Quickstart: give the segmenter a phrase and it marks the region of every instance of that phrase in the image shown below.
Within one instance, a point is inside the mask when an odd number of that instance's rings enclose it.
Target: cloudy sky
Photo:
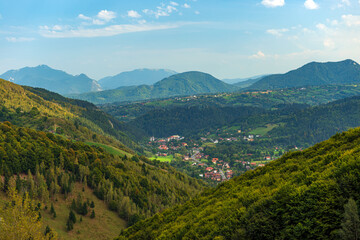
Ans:
[[[166,68],[180,72],[194,70],[207,72],[219,78],[239,78],[268,73],[281,73],[298,67],[310,61],[337,61],[351,58],[360,63],[360,0],[176,0],[172,1],[162,0],[102,0],[63,0],[59,1],[45,0],[20,0],[14,1],[0,0],[0,73],[13,69],[42,64],[74,74],[84,73],[95,79],[138,68]]]

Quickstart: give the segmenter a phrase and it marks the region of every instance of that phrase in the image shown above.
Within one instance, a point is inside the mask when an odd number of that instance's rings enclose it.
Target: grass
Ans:
[[[126,155],[128,157],[132,157],[133,155],[129,153],[119,149],[112,146],[107,145],[99,143],[91,142],[85,142],[87,145],[100,147],[104,148],[107,152],[116,156],[122,156],[122,157]]]
[[[54,206],[57,216],[54,220],[50,214],[50,204],[48,204],[48,209],[42,212],[44,227],[47,225],[56,230],[60,239],[113,239],[119,234],[122,229],[126,228],[126,222],[122,219],[116,213],[109,210],[104,202],[96,198],[91,189],[87,187],[84,188],[85,192],[82,192],[82,184],[76,183],[73,191],[65,201],[63,194],[56,197],[58,201],[53,201]],[[90,218],[91,209],[87,216],[82,216],[82,222],[80,222],[80,215],[76,214],[77,221],[74,225],[74,229],[68,233],[66,230],[66,224],[69,214],[69,206],[71,205],[72,199],[76,198],[79,193],[84,195],[85,199],[89,198],[91,202],[94,201],[95,205],[94,212],[95,210],[95,219]]]
[[[154,156],[148,159],[153,160],[158,160],[162,162],[171,162],[173,160],[173,156],[171,155],[165,157],[163,156],[158,157],[160,156]]]
[[[202,146],[203,147],[209,147],[213,148],[216,147],[216,144],[211,142],[205,142],[207,143],[203,143]]]
[[[250,132],[250,134],[257,135],[262,135],[262,136],[266,134],[273,129],[279,126],[280,125],[274,124],[267,124],[266,127],[260,127],[255,129]]]

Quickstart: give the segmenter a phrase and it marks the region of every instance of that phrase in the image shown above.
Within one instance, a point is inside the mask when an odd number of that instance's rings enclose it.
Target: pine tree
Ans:
[[[54,208],[53,203],[51,203],[50,214],[52,214],[55,219],[56,217],[56,212]]]
[[[93,218],[91,219],[95,218],[95,213],[94,208],[91,213],[90,218]]]
[[[69,214],[69,219],[72,223],[76,223],[76,217],[73,211],[71,210]]]
[[[69,219],[68,219],[66,224],[67,230],[67,231],[71,231],[73,228],[73,222]]]
[[[344,207],[345,209],[344,217],[341,226],[343,227],[340,231],[340,233],[341,239],[346,240],[356,240],[360,239],[360,222],[358,213],[358,209],[356,203],[354,199],[350,198],[347,204],[346,203]]]
[[[90,208],[94,208],[95,206],[94,201],[91,201],[90,206]]]

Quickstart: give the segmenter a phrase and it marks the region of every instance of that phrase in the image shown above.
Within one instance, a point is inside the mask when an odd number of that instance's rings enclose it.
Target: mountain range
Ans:
[[[296,87],[307,86],[325,85],[334,84],[356,84],[360,83],[360,65],[356,62],[350,59],[338,62],[330,62],[324,63],[312,62],[305,65],[295,70],[288,72],[284,74],[276,74],[267,76],[254,83],[246,89],[255,90],[261,90],[276,89]]]
[[[232,85],[219,80],[206,73],[192,71],[178,74],[171,70],[157,69],[139,69],[118,74],[114,76],[101,79],[98,82],[88,77],[84,74],[74,76],[62,71],[53,69],[45,65],[41,65],[36,67],[27,67],[17,70],[10,70],[0,76],[0,78],[22,85],[44,88],[48,90],[72,97],[90,101],[97,104],[106,103],[141,100],[198,94],[239,91],[281,89],[286,88],[335,84],[356,84],[360,82],[360,65],[351,59],[338,62],[329,62],[325,63],[313,62],[307,64],[295,70],[290,71],[284,74],[263,75],[245,79],[224,79],[230,83],[234,83]]]
[[[161,80],[177,73],[177,72],[171,70],[161,69],[138,69],[131,71],[123,72],[114,76],[111,76],[100,79],[98,82],[101,86],[103,90],[107,90],[114,89],[125,86],[145,85],[151,85]]]
[[[132,101],[159,98],[164,98],[176,96],[210,93],[225,92],[229,92],[237,90],[237,87],[223,82],[207,73],[198,72],[192,71],[194,72],[188,72],[176,74],[162,80],[152,85],[146,85],[123,87],[117,89],[105,91],[73,95],[69,95],[69,97],[76,98],[92,102],[97,104],[127,101]]]
[[[6,72],[0,76],[0,78],[7,80],[20,85],[25,85],[27,86],[44,88],[50,91],[56,92],[62,94],[71,94],[88,92],[101,90],[101,88],[96,81],[83,74],[78,75],[74,76],[60,70],[56,70],[51,68],[46,65],[40,65],[36,67],[28,67],[22,68],[18,70],[11,70]]]

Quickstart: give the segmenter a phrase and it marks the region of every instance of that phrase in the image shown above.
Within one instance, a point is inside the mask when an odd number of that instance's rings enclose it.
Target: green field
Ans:
[[[114,147],[107,145],[99,143],[89,142],[85,142],[87,145],[100,147],[104,148],[107,152],[116,156],[122,156],[122,157],[126,155],[128,157],[132,157],[133,155],[129,153]]]
[[[266,134],[273,129],[279,126],[280,125],[274,124],[267,124],[266,127],[260,127],[255,129],[250,132],[250,134],[257,135],[262,135],[262,136]]]
[[[163,162],[171,162],[173,160],[173,156],[171,155],[164,157],[163,156],[157,157],[159,156],[154,156],[148,159],[153,160],[157,160]]]

